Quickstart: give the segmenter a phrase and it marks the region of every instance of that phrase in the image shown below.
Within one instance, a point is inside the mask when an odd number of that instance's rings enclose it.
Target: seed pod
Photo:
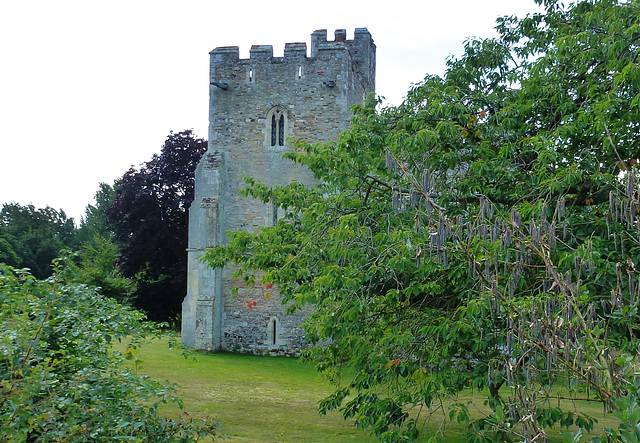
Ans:
[[[421,233],[422,227],[421,213],[420,212],[416,212],[415,217],[414,215],[416,231],[417,233]]]
[[[387,147],[385,150],[386,156],[386,168],[391,171],[392,169],[392,160],[390,151]]]
[[[522,220],[520,214],[518,213],[516,208],[514,207],[511,212],[511,221],[515,226],[519,228],[521,225]]]
[[[426,194],[430,194],[433,189],[433,185],[430,172],[428,170],[424,170],[423,174],[422,187],[422,192]]]
[[[634,177],[633,175],[630,171],[627,175],[627,194],[628,198],[632,199],[634,196],[635,190],[634,181]]]
[[[610,191],[609,194],[609,209],[610,213],[612,213],[614,212],[615,204],[614,195],[613,191]]]
[[[564,196],[560,196],[558,200],[557,207],[557,217],[558,221],[561,221],[564,216],[566,207],[565,209],[566,202]]]

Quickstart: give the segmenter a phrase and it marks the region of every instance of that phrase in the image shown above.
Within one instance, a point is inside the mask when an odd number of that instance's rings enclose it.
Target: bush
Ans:
[[[111,342],[131,339],[133,344],[156,331],[157,327],[150,323],[143,323],[144,315],[101,295],[84,285],[63,282],[60,262],[54,262],[55,275],[47,280],[38,280],[27,272],[0,264],[0,399],[0,440],[10,442],[51,442],[109,441],[120,439],[136,441],[191,442],[206,436],[214,436],[217,424],[184,417],[179,420],[169,420],[158,415],[158,405],[171,401],[178,402],[172,387],[135,374],[121,364],[124,357],[111,349]]]

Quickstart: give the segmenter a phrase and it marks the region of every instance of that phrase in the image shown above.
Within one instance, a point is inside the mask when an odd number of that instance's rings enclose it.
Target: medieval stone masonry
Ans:
[[[218,47],[210,53],[210,105],[209,146],[196,171],[195,198],[189,211],[188,287],[182,314],[182,342],[191,347],[207,350],[225,350],[259,353],[297,354],[306,345],[301,325],[306,313],[287,314],[275,289],[259,284],[249,287],[241,280],[232,278],[233,267],[211,270],[197,259],[207,247],[225,244],[227,230],[244,230],[252,232],[277,220],[278,208],[239,195],[238,190],[244,186],[243,176],[248,175],[271,186],[284,185],[295,180],[310,184],[314,178],[307,169],[281,158],[281,153],[289,149],[290,138],[306,140],[312,142],[335,139],[350,123],[350,105],[362,102],[375,85],[375,44],[366,28],[356,28],[353,40],[347,40],[345,30],[336,30],[334,41],[327,41],[327,30],[314,31],[309,55],[306,43],[286,43],[283,57],[274,57],[272,45],[253,45],[248,59],[239,59],[239,47]],[[233,287],[238,287],[238,295],[230,295]]]

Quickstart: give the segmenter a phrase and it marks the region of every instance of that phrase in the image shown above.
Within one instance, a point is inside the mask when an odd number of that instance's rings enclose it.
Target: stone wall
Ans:
[[[289,149],[290,138],[307,140],[311,142],[334,139],[350,123],[350,105],[361,102],[375,88],[375,46],[367,29],[360,28],[355,31],[353,40],[347,40],[345,30],[336,30],[334,41],[327,41],[327,30],[315,31],[311,37],[311,51],[308,57],[306,43],[287,43],[283,57],[273,57],[272,45],[252,45],[249,59],[240,59],[238,47],[219,47],[210,52],[210,110],[209,147],[196,172],[195,199],[190,209],[188,289],[183,305],[182,339],[185,344],[200,349],[222,349],[261,353],[297,353],[305,344],[301,323],[306,313],[286,314],[276,290],[259,286],[246,287],[243,282],[231,278],[232,269],[209,269],[196,259],[207,247],[226,244],[226,230],[243,230],[251,232],[274,222],[276,208],[253,199],[240,197],[237,190],[244,186],[243,176],[250,176],[271,186],[284,185],[295,180],[310,184],[314,180],[310,171],[281,158],[281,153]],[[238,295],[231,296],[232,287],[238,287]]]

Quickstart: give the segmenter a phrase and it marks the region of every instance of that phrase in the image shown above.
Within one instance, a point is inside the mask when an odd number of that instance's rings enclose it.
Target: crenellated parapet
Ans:
[[[242,60],[239,55],[239,48],[235,46],[216,47],[210,54],[211,82],[248,81],[258,81],[261,76],[264,80],[264,72],[275,73],[268,65],[286,65],[291,66],[292,75],[284,80],[300,80],[305,72],[312,72],[316,64],[325,66],[332,61],[336,64],[341,66],[347,66],[354,71],[355,75],[365,80],[367,90],[375,90],[375,45],[371,36],[366,28],[355,28],[353,40],[347,40],[346,29],[337,29],[334,34],[334,40],[327,40],[327,30],[317,30],[311,36],[311,47],[309,55],[306,42],[286,43],[283,57],[273,57],[273,45],[253,45],[250,50],[250,57]],[[317,69],[320,73],[325,73],[327,69]],[[333,79],[328,81],[337,82]]]

